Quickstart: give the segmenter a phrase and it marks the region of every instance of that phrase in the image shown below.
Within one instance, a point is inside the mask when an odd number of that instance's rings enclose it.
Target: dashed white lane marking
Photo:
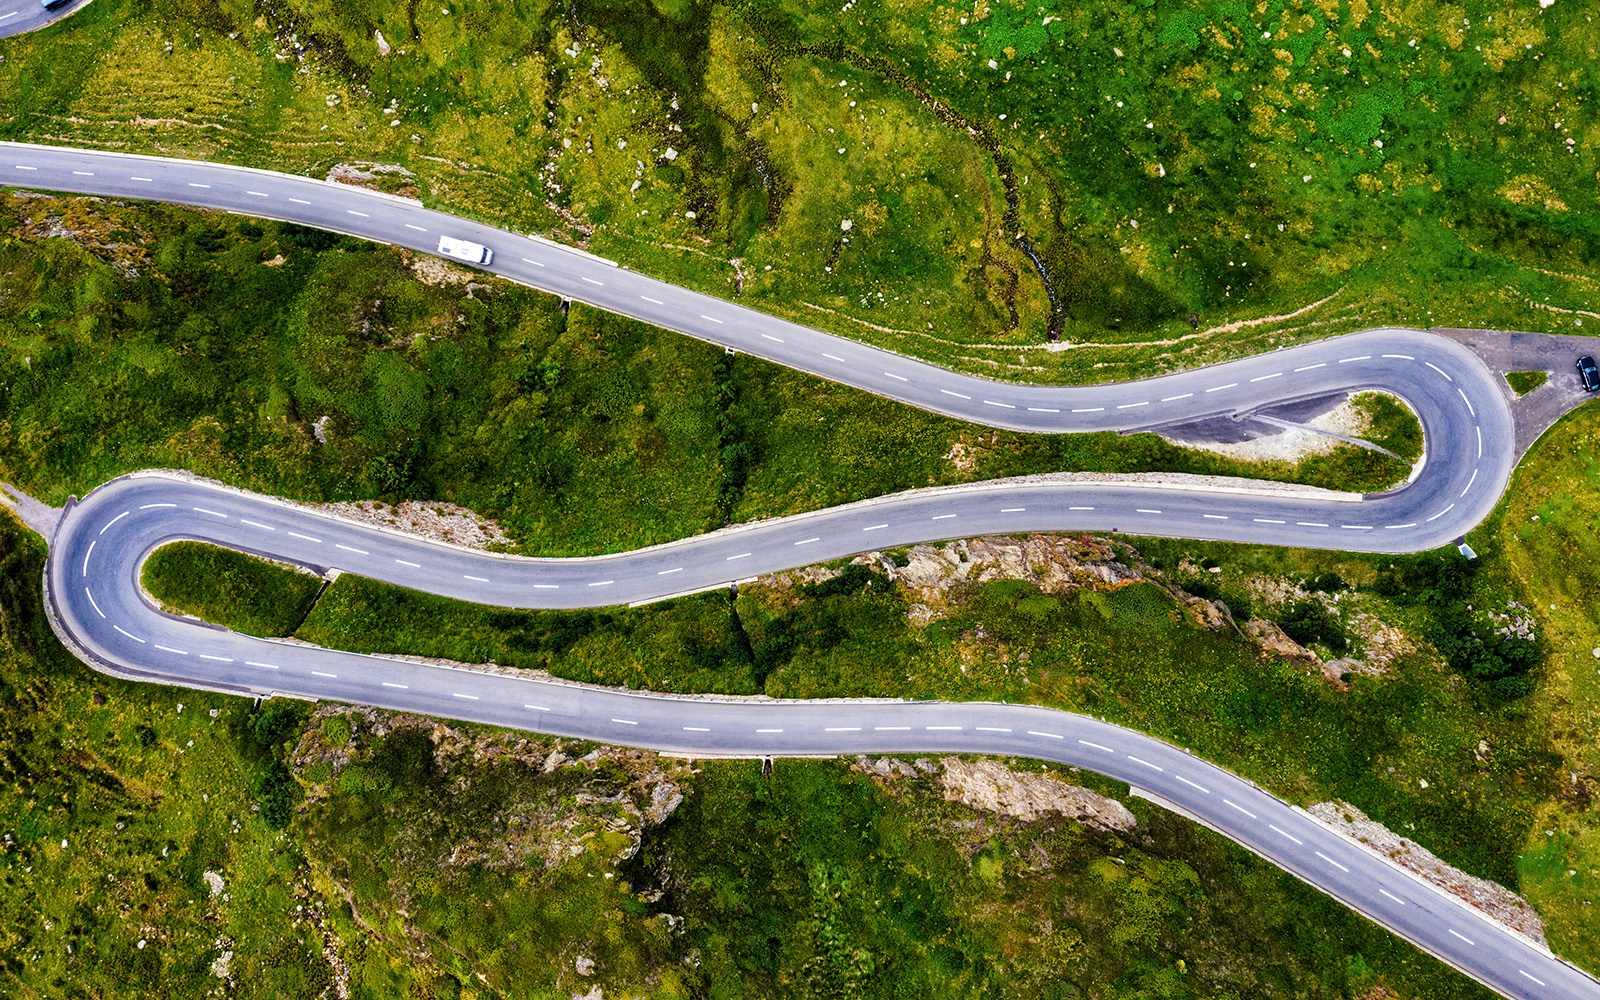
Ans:
[[[354,210],[347,209],[346,212],[352,215],[365,218],[370,218],[370,214]]]
[[[88,574],[88,566],[90,557],[94,547],[98,539],[92,539],[85,553],[82,566],[82,576],[86,578]]]
[[[345,545],[340,543],[335,543],[336,548],[356,554],[365,555],[371,554],[367,550],[363,550]]]
[[[311,542],[315,544],[322,544],[322,539],[292,531],[286,533],[292,537]]]
[[[90,591],[86,586],[85,593],[87,598],[98,615],[103,619],[107,617],[99,607],[97,603],[94,599]]]
[[[815,537],[797,541],[793,544],[796,546],[806,545],[820,541],[820,537]]]
[[[843,358],[830,353],[824,352],[822,356],[831,360],[842,362],[846,361]]]
[[[930,518],[932,520],[939,520],[956,518],[959,515],[952,513],[948,513],[950,514],[935,515]]]
[[[1030,406],[1026,408],[1029,412],[1052,413],[1059,413],[1061,409],[1057,408],[1037,407]]]
[[[1095,508],[1091,506],[1071,506],[1067,509],[1071,511],[1093,511]]]
[[[965,400],[969,400],[973,398],[969,395],[964,394],[947,389],[940,389],[940,393]]]
[[[1126,404],[1121,404],[1116,407],[1119,410],[1140,407],[1149,405],[1149,401],[1143,401],[1139,402]]]
[[[604,283],[596,279],[591,278],[587,276],[580,276],[582,281],[595,285],[603,287]]]
[[[1447,929],[1451,935],[1466,943],[1470,946],[1475,946],[1476,942],[1452,928],[1447,928]]]
[[[464,700],[480,700],[478,696],[462,693],[452,692],[451,697]]]
[[[1299,373],[1327,366],[1325,362],[1293,368],[1293,373]]]
[[[754,731],[759,734],[779,734],[783,733],[783,728],[759,728]]]
[[[1104,407],[1089,407],[1085,408],[1074,408],[1070,411],[1073,413],[1077,413],[1100,412],[1104,410]]]
[[[1426,521],[1430,522],[1443,516],[1449,512],[1456,505],[1453,503],[1448,506],[1436,514],[1426,519]]]
[[[722,319],[712,316],[704,314],[700,314],[700,318],[716,323],[720,325],[724,323]]]
[[[1203,519],[1211,519],[1226,520],[1230,518],[1225,515],[1206,514],[1202,514]]]
[[[1329,527],[1329,524],[1320,522],[1310,522],[1296,521],[1297,526],[1305,526],[1323,528]]]
[[[1402,524],[1385,526],[1385,530],[1396,530],[1416,527],[1416,522],[1409,522]]]
[[[853,732],[860,731],[862,727],[857,726],[853,727],[825,727],[825,732]]]
[[[1340,364],[1366,360],[1370,360],[1372,356],[1370,355],[1363,355],[1346,358],[1342,358],[1338,360]]]
[[[189,187],[205,189],[209,189],[212,185],[195,182],[188,182]]]
[[[141,182],[154,183],[153,178],[137,176],[130,176],[130,180]]]
[[[683,731],[698,732],[708,732],[712,731],[708,727],[682,726]]]
[[[18,15],[21,11],[12,11],[0,16],[0,21],[2,21]]]
[[[22,165],[16,165],[15,169],[23,171],[36,171],[39,169],[37,167]]]
[[[72,173],[77,176],[87,176],[91,177],[95,176],[94,172],[74,170]]]
[[[1205,794],[1211,794],[1210,789],[1180,775],[1175,775],[1177,780],[1198,790]]]
[[[649,296],[641,295],[640,298],[645,301],[659,305],[664,304],[662,300],[656,299]]]
[[[276,670],[281,669],[279,665],[264,662],[245,660],[246,665],[264,669]]]
[[[683,566],[659,571],[655,574],[659,576],[673,574],[683,571]]]
[[[1284,524],[1287,522],[1281,519],[1259,518],[1253,518],[1252,520],[1257,523],[1278,524]]]
[[[111,526],[129,515],[132,511],[123,511],[105,524],[100,530],[99,535],[103,535]]]
[[[1323,860],[1334,867],[1344,872],[1348,873],[1350,869],[1327,855],[1320,851],[1313,852]]]
[[[144,510],[158,508],[173,508],[177,505],[173,503],[152,503],[140,505],[139,509]]]
[[[1235,387],[1240,383],[1234,382],[1212,387],[1203,390],[1207,393],[1215,392]]]
[[[298,204],[309,205],[312,203],[308,200],[302,199],[291,196],[287,199]]]
[[[559,589],[559,584],[534,584],[531,586],[535,589]]]
[[[1425,364],[1443,376],[1449,381],[1453,382],[1453,378],[1441,368],[1431,362],[1425,362]]]
[[[1224,798],[1223,802],[1228,806],[1252,819],[1256,819],[1257,815],[1249,810],[1235,803],[1228,799]]]
[[[216,511],[196,506],[191,508],[197,512],[226,519],[227,515]]]
[[[1156,509],[1135,508],[1136,512],[1155,515],[1160,515],[1163,511]]]
[[[396,558],[394,561],[397,564],[406,566],[412,568],[420,568],[420,564],[413,562]]]
[[[1416,359],[1412,356],[1400,354],[1383,354],[1382,357],[1386,359],[1398,359],[1415,361]]]
[[[886,372],[882,373],[887,377],[908,383],[909,379],[903,376],[890,372]]]
[[[1525,970],[1519,969],[1519,973],[1531,981],[1542,987],[1548,984],[1544,981],[1534,976]]]
[[[242,524],[260,529],[271,531],[276,531],[274,527],[258,522],[242,518],[239,520]]]
[[[752,552],[746,552],[726,557],[726,561],[734,561],[740,559],[746,558],[752,555]]]
[[[1026,734],[1030,735],[1056,739],[1065,739],[1063,735],[1059,734],[1029,730]]]
[[[404,690],[409,689],[408,685],[392,682],[381,682],[384,687]]]
[[[1015,405],[986,399],[982,401],[985,405],[989,405],[1003,408],[1014,409],[1018,408]]]
[[[550,711],[549,707],[532,704],[523,704],[524,709],[543,712]]]
[[[338,675],[330,672],[312,670],[311,674],[315,676],[333,679],[337,679]]]
[[[1280,371],[1272,374],[1256,377],[1249,379],[1249,382],[1254,383],[1281,377],[1284,373]]]
[[[1481,429],[1481,425],[1475,425],[1475,430],[1477,437],[1478,458],[1481,459],[1483,454],[1483,438]]]
[[[981,732],[1004,733],[1010,733],[1013,731],[1009,728],[1001,727],[975,726],[975,730]]]
[[[1108,753],[1112,753],[1116,752],[1112,748],[1087,740],[1080,739],[1076,741],[1082,745],[1101,750]]]
[[[875,726],[873,731],[909,731],[911,727],[907,726]]]
[[[965,728],[961,726],[940,725],[942,726],[924,726],[925,731],[961,731]]]
[[[405,227],[412,230],[422,232],[429,232],[426,228],[414,225],[406,222]]]
[[[764,339],[779,343],[785,343],[784,339],[766,333],[762,333],[761,336]]]
[[[1163,402],[1171,401],[1175,401],[1191,397],[1195,394],[1192,392],[1167,397],[1163,397],[1159,400]]]
[[[861,530],[864,532],[883,529],[887,527],[888,523],[881,523],[876,525],[866,526]]]
[[[1164,768],[1158,765],[1133,755],[1126,755],[1130,761],[1160,772],[1165,772]]]
[[[1011,508],[1001,508],[1000,512],[1006,513],[1013,512],[1026,512],[1026,507],[1013,507]]]
[[[612,585],[615,581],[613,580],[606,580],[602,581],[598,581],[587,584],[590,587],[598,587]]]
[[[1303,845],[1303,841],[1273,824],[1269,824],[1269,829],[1288,839],[1297,845]]]
[[[1469,482],[1464,488],[1458,498],[1464,497],[1471,488],[1475,481],[1478,470],[1475,468],[1469,478]]]
[[[235,662],[233,658],[219,655],[199,653],[199,659],[228,663]]]
[[[1404,900],[1392,893],[1380,887],[1379,892],[1386,897],[1398,904],[1402,906],[1406,905]]]
[[[480,576],[469,575],[463,574],[463,579],[470,580],[477,582],[489,582],[489,580]]]
[[[142,644],[146,643],[146,640],[135,635],[125,630],[119,625],[113,625],[114,629],[125,636]]]
[[[1458,386],[1458,392],[1469,410],[1469,413],[1475,420],[1476,416],[1475,410],[1465,392]]]
[[[158,643],[154,645],[156,649],[175,654],[185,656],[189,655],[188,651],[166,646]]]
[[[1341,525],[1341,528],[1348,530],[1373,530],[1373,525],[1351,525],[1347,524],[1345,525]]]

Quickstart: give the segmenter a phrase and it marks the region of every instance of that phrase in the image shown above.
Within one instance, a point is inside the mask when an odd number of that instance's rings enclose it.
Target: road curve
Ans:
[[[76,12],[87,5],[91,0],[74,0],[55,10],[45,10],[38,0],[0,0],[0,38],[37,31]]]
[[[1459,344],[1416,330],[1373,331],[1157,379],[1092,387],[1013,386],[960,375],[650,279],[583,254],[424,209],[413,202],[289,175],[211,164],[0,143],[0,181],[52,190],[160,200],[282,219],[433,253],[440,234],[470,239],[495,249],[494,274],[949,416],[1036,433],[1140,429],[1346,389],[1377,387],[1406,398],[1422,421],[1428,446],[1425,467],[1410,487],[1350,503],[1293,495],[1035,481],[978,484],[910,493],[734,528],[633,552],[579,559],[526,559],[471,552],[174,475],[140,474],[111,481],[68,508],[52,541],[45,582],[54,625],[70,647],[102,670],[137,679],[225,691],[332,699],[694,755],[968,752],[1037,757],[1091,769],[1149,791],[1508,997],[1600,997],[1596,981],[1239,779],[1157,740],[1094,720],[1042,708],[985,704],[794,702],[671,698],[400,661],[253,638],[159,612],[144,599],[137,574],[150,550],[173,539],[196,539],[316,568],[335,569],[457,598],[514,607],[572,608],[652,600],[867,550],[994,532],[1101,530],[1370,551],[1416,551],[1454,540],[1491,510],[1512,471],[1512,421],[1500,381]]]

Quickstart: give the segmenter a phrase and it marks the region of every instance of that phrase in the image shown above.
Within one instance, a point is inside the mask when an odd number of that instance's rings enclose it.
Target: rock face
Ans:
[[[1103,832],[1127,833],[1137,827],[1137,819],[1122,803],[1084,788],[1070,784],[1048,774],[1015,771],[998,762],[989,760],[967,761],[950,757],[941,760],[943,771],[938,779],[946,800],[960,802],[973,808],[1030,822],[1048,815],[1066,816]]]
[[[1545,939],[1541,920],[1528,902],[1500,884],[1467,874],[1448,865],[1422,846],[1391,831],[1350,804],[1341,802],[1326,802],[1313,805],[1307,811],[1325,824],[1354,838],[1415,874],[1462,900],[1498,922],[1542,944]]]

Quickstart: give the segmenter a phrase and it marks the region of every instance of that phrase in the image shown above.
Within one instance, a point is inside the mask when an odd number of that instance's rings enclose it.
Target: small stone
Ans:
[[[1418,783],[1421,788],[1425,789],[1429,787],[1429,783],[1424,779],[1419,779]]]
[[[592,976],[594,973],[595,962],[587,956],[580,955],[575,960],[575,970],[579,975],[586,976]]]
[[[850,231],[853,227],[853,220],[849,219],[845,219],[841,221],[840,227],[842,231]]]

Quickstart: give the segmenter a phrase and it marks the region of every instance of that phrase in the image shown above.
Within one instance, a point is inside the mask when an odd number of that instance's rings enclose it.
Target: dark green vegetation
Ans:
[[[1143,825],[1135,839],[1092,834],[1070,823],[1015,825],[950,805],[926,786],[883,789],[839,763],[783,761],[766,781],[755,763],[653,765],[647,755],[611,755],[546,772],[536,764],[554,748],[509,732],[477,737],[497,752],[464,752],[457,737],[430,738],[430,724],[333,711],[310,717],[298,703],[269,702],[254,713],[247,701],[106,679],[71,659],[50,637],[37,592],[43,552],[17,528],[0,527],[0,881],[0,982],[19,995],[147,996],[157,982],[162,996],[317,997],[347,974],[353,998],[561,996],[591,988],[665,996],[902,996],[908,984],[953,996],[1237,997],[1361,996],[1381,982],[1401,996],[1482,999],[1482,991],[1233,845],[1134,802]],[[645,830],[638,855],[624,860],[650,774],[661,766],[682,783],[686,801],[665,825]],[[597,961],[593,978],[574,974],[579,956]],[[685,919],[675,934],[665,913]]]
[[[421,498],[451,501],[497,519],[528,549],[550,554],[593,553],[670,540],[735,521],[792,513],[913,487],[1055,470],[1139,471],[1153,469],[1297,479],[1336,488],[1376,489],[1404,471],[1352,446],[1302,465],[1248,465],[1177,447],[1153,435],[1026,435],[985,431],[580,307],[564,317],[551,297],[503,284],[428,283],[395,251],[295,227],[173,210],[8,196],[0,197],[0,468],[11,482],[54,502],[140,467],[180,467],[256,490],[312,501]]]
[[[323,175],[338,162],[378,162],[409,169],[425,201],[578,240],[634,266],[904,350],[980,371],[1043,379],[1107,379],[1381,322],[1568,330],[1591,290],[1600,257],[1592,64],[1600,30],[1582,4],[1468,0],[1444,8],[1337,0],[1286,0],[1265,5],[1196,0],[1127,5],[1013,4],[973,7],[859,0],[843,11],[795,0],[552,3],[522,0],[485,7],[372,0],[357,3],[101,0],[60,29],[0,42],[0,136],[186,154]],[[1054,313],[1068,340],[1121,349],[1040,350]],[[1056,309],[1014,235],[1030,239],[1056,290]]]
[[[145,563],[142,574],[142,586],[165,606],[250,635],[275,637],[291,635],[302,622],[323,584],[320,578],[285,568],[275,572],[272,565],[248,555],[196,542],[179,542],[157,549]]]
[[[1548,381],[1549,373],[1545,371],[1512,371],[1505,374],[1506,381],[1514,392],[1519,396],[1525,395],[1544,384]]]

